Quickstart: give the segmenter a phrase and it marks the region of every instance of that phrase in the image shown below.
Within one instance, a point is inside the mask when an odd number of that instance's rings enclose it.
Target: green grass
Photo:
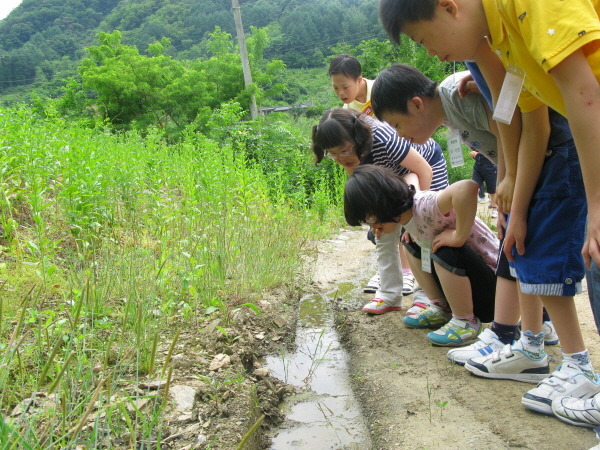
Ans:
[[[146,412],[135,411],[136,398],[110,401],[121,381],[134,382],[150,373],[166,375],[171,372],[156,361],[156,347],[173,346],[181,329],[202,328],[202,323],[219,313],[226,321],[232,309],[243,303],[252,307],[263,291],[280,286],[291,295],[301,289],[301,256],[311,251],[310,243],[341,224],[339,201],[343,177],[338,167],[327,163],[317,168],[310,162],[308,136],[275,117],[241,124],[220,115],[209,136],[188,133],[178,145],[167,145],[159,130],[149,130],[145,137],[136,133],[114,134],[102,127],[91,129],[57,118],[42,119],[26,108],[0,109],[0,379],[1,433],[15,449],[27,443],[34,448],[61,448],[84,442],[93,449],[100,444],[101,435],[119,436],[128,432],[140,442],[160,434],[165,398],[149,397]],[[39,391],[49,395],[48,407],[7,419],[6,413],[24,399],[35,399]],[[87,427],[91,411],[98,417]]]

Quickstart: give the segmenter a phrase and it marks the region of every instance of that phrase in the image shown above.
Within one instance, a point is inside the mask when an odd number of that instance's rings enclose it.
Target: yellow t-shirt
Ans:
[[[600,28],[600,0],[482,0],[490,32],[488,40],[493,51],[497,52],[505,67],[515,66],[525,71],[524,88],[519,99],[519,105],[523,113],[535,110],[544,103],[566,116],[565,106],[560,92],[549,71],[558,64],[577,50],[582,49],[596,77],[600,81]]]
[[[371,80],[364,78],[367,84],[367,88],[366,101],[365,103],[361,103],[355,100],[348,104],[344,104],[342,108],[347,108],[356,110],[361,112],[369,116],[375,117],[374,116],[373,108],[371,106],[371,91],[374,80]]]

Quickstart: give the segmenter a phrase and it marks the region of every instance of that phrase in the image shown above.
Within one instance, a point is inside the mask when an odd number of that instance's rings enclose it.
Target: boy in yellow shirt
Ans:
[[[426,48],[430,56],[436,56],[442,61],[476,60],[493,94],[496,114],[508,123],[513,117],[517,100],[523,119],[523,138],[500,130],[508,172],[508,190],[515,189],[510,210],[511,216],[505,244],[509,259],[526,255],[525,240],[528,235],[528,213],[532,197],[540,191],[535,184],[545,162],[539,150],[546,147],[533,141],[532,136],[544,137],[547,123],[547,105],[568,118],[580,158],[589,209],[588,231],[582,251],[588,268],[591,258],[600,263],[600,178],[595,175],[596,168],[600,166],[600,152],[595,148],[600,140],[600,42],[600,0],[543,1],[535,0],[380,0],[380,18],[389,35],[398,43],[401,32]],[[555,326],[563,347],[563,366],[523,397],[523,404],[533,409],[555,415],[566,422],[582,426],[595,425],[580,418],[583,411],[600,407],[600,396],[591,398],[598,391],[599,381],[593,370],[580,332],[577,315],[572,297],[539,293],[540,297],[552,317],[558,317]],[[499,93],[506,76],[507,95]],[[510,74],[498,70],[497,59]],[[563,283],[572,284],[573,278],[564,278]],[[530,124],[540,131],[531,133],[529,129]],[[553,183],[546,177],[544,187]],[[511,252],[514,243],[517,252]]]
[[[343,108],[348,108],[356,110],[370,116],[375,116],[371,107],[371,88],[374,81],[363,77],[360,62],[351,55],[343,54],[336,57],[331,60],[328,72],[331,80],[333,89],[337,97],[344,103]]]

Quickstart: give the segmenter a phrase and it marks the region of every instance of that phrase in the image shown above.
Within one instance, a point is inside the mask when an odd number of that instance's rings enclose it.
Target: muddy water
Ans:
[[[361,417],[359,404],[353,394],[350,383],[352,375],[347,368],[348,355],[341,345],[337,333],[334,329],[331,304],[336,299],[357,298],[361,288],[350,282],[342,282],[333,290],[325,294],[313,294],[302,299],[299,308],[299,319],[296,338],[297,349],[294,354],[281,354],[268,357],[266,363],[273,375],[286,382],[298,387],[297,392],[294,396],[287,398],[282,408],[287,420],[273,436],[271,450],[304,449],[364,449],[372,448],[365,420]]]

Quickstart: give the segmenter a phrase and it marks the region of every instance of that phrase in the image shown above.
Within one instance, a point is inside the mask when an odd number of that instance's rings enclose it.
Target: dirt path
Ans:
[[[486,380],[473,376],[460,366],[452,365],[446,358],[447,349],[430,346],[425,339],[426,330],[409,329],[403,325],[404,311],[375,316],[365,314],[360,309],[373,295],[351,294],[354,298],[344,298],[342,303],[354,305],[339,312],[343,325],[340,329],[351,360],[350,364],[354,387],[362,405],[376,449],[496,449],[523,448],[535,450],[588,449],[598,443],[593,431],[566,425],[555,418],[530,411],[521,405],[520,398],[533,384],[506,381]],[[365,231],[350,231],[342,233],[349,239],[337,243],[321,253],[315,272],[315,288],[330,289],[332,285],[344,281],[351,281],[362,286],[375,269],[374,258],[374,246],[365,239]],[[600,366],[600,339],[596,333],[586,293],[576,298],[584,336],[598,368]],[[555,346],[547,348],[548,353],[558,358],[560,349]],[[404,298],[404,307],[410,307],[411,296]],[[436,405],[436,401],[447,405],[442,409]],[[552,371],[557,363],[551,363]]]

